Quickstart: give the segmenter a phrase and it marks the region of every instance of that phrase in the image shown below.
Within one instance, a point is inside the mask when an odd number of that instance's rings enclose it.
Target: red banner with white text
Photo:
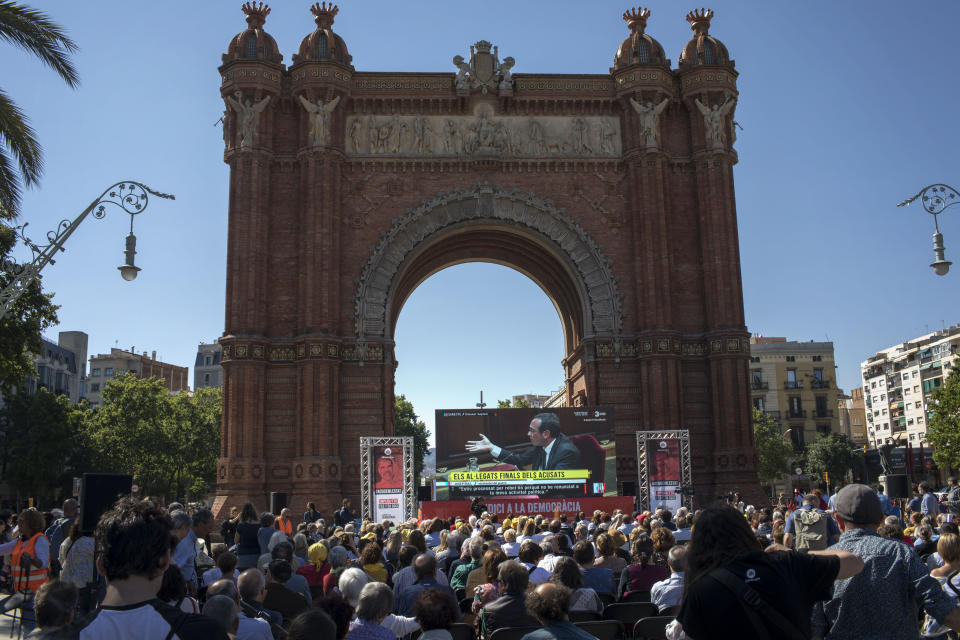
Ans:
[[[575,517],[580,510],[590,517],[596,509],[610,514],[614,509],[619,509],[628,514],[632,512],[634,504],[633,497],[553,498],[491,498],[483,500],[486,510],[501,519],[508,514],[515,516],[526,515],[543,515],[551,518],[554,513],[565,514],[570,518]],[[424,501],[421,507],[421,517],[425,519],[437,517],[446,518],[460,516],[464,518],[470,515],[470,500],[454,500],[452,501]]]

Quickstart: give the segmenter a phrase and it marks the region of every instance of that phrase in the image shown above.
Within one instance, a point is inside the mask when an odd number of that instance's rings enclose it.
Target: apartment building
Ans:
[[[788,341],[783,337],[757,336],[750,337],[750,368],[752,403],[755,408],[765,412],[780,423],[784,433],[788,432],[795,446],[804,447],[821,435],[840,431],[833,342],[804,342]]]
[[[223,372],[221,363],[222,351],[219,341],[215,339],[214,343],[207,344],[199,343],[194,369],[194,390],[211,387],[222,387],[222,378]]]
[[[66,395],[74,405],[86,394],[86,360],[88,344],[88,335],[81,331],[64,331],[59,333],[57,343],[42,337],[42,352],[33,355],[36,374],[27,376],[22,385],[22,390],[32,396],[41,388],[59,395]]]
[[[167,389],[173,392],[180,391],[189,391],[188,380],[188,369],[157,360],[156,350],[148,358],[146,350],[140,356],[132,349],[128,351],[112,347],[110,354],[99,354],[90,358],[90,369],[87,388],[87,397],[93,407],[101,406],[101,394],[106,383],[117,376],[126,373],[131,373],[142,379],[155,377],[162,379]]]
[[[899,445],[923,443],[926,439],[927,423],[932,412],[930,393],[942,384],[960,359],[960,323],[880,351],[871,358],[861,363],[862,379],[868,442],[872,449],[896,439]]]

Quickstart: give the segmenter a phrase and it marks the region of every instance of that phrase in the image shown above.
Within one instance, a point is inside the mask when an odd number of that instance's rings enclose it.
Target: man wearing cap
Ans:
[[[842,533],[840,539],[831,549],[844,550],[861,557],[865,564],[864,569],[851,578],[834,582],[831,588],[832,597],[814,609],[812,620],[812,637],[830,640],[858,640],[864,638],[883,638],[887,640],[915,640],[919,638],[917,616],[920,605],[939,622],[955,630],[960,630],[960,610],[943,591],[912,549],[898,541],[879,536],[876,530],[885,518],[877,495],[869,486],[851,483],[837,494],[835,515]]]

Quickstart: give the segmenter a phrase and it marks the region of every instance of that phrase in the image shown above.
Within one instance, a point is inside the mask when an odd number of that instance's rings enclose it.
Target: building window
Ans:
[[[108,377],[114,375],[114,369],[111,367],[107,367],[106,369],[105,367],[104,375]]]
[[[254,34],[250,34],[247,39],[246,56],[248,58],[257,58],[257,36]]]
[[[871,386],[872,388],[876,388],[877,384],[877,382],[876,381],[872,381]]]
[[[715,45],[709,40],[705,39],[703,41],[703,64],[711,65],[716,63]]]
[[[920,424],[924,422],[924,418],[922,416],[918,416],[916,419],[917,424]]]
[[[917,378],[918,374],[917,370],[912,372],[912,377],[915,378]]]
[[[915,385],[913,388],[914,393],[915,392],[919,392],[920,388],[919,385]]]
[[[886,400],[886,394],[884,393],[885,394],[881,394],[880,399],[882,400]]]
[[[828,417],[827,401],[827,397],[822,395],[815,396],[815,405],[816,413],[818,417]]]
[[[909,440],[911,441],[915,441],[915,434],[910,434],[909,436]]]
[[[93,368],[91,371],[91,377],[99,377],[102,371],[98,368]]]
[[[906,394],[907,394],[911,393],[911,389],[908,387],[906,387],[904,391],[905,393]]]
[[[790,396],[788,400],[789,413],[790,417],[803,417],[802,412],[801,398],[798,396]]]
[[[887,415],[887,410],[888,409],[885,408],[881,409],[882,415]]]
[[[210,386],[210,374],[208,373],[204,375],[204,386]]]
[[[813,370],[813,374],[814,380],[818,382],[822,382],[823,380],[823,369],[821,368],[814,368]]]
[[[635,62],[642,63],[649,63],[649,46],[645,39],[640,38],[638,42],[638,46],[635,52]]]
[[[920,401],[916,401],[915,404],[915,408],[921,408],[922,402]]]
[[[754,408],[760,411],[764,411],[764,404],[762,395],[757,397],[753,398],[752,402]]]
[[[818,355],[814,355],[813,357],[812,355],[812,361],[817,362],[823,361],[822,360],[822,356]]]
[[[786,361],[789,362],[795,362],[795,356],[786,356]]]
[[[99,392],[100,390],[100,384],[98,383],[93,383],[90,388],[92,392]]]
[[[753,363],[758,363],[760,362],[760,358],[757,356],[751,356],[750,358],[750,362]]]
[[[817,424],[817,432],[822,435],[826,435],[830,433],[830,424]]]
[[[210,356],[206,356],[205,359],[205,366],[211,366],[212,362],[212,357]]]
[[[321,32],[318,39],[318,59],[326,59],[330,57],[329,45],[327,35]]]

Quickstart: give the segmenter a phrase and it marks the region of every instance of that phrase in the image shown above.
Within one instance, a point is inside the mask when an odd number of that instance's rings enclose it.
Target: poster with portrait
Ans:
[[[689,430],[661,430],[657,431],[637,431],[637,439],[638,499],[640,508],[653,510],[662,507],[674,512],[682,506],[690,507],[693,490]]]
[[[412,438],[406,437],[391,438],[361,437],[361,469],[363,517],[379,522],[386,520],[396,523],[404,522],[414,514],[415,508],[412,502],[413,490],[412,460],[413,452]]]
[[[680,456],[680,441],[676,439],[652,439],[647,441],[647,464],[650,493],[650,502],[652,509],[662,506],[673,512],[682,505],[682,495],[680,491],[682,484]]]

